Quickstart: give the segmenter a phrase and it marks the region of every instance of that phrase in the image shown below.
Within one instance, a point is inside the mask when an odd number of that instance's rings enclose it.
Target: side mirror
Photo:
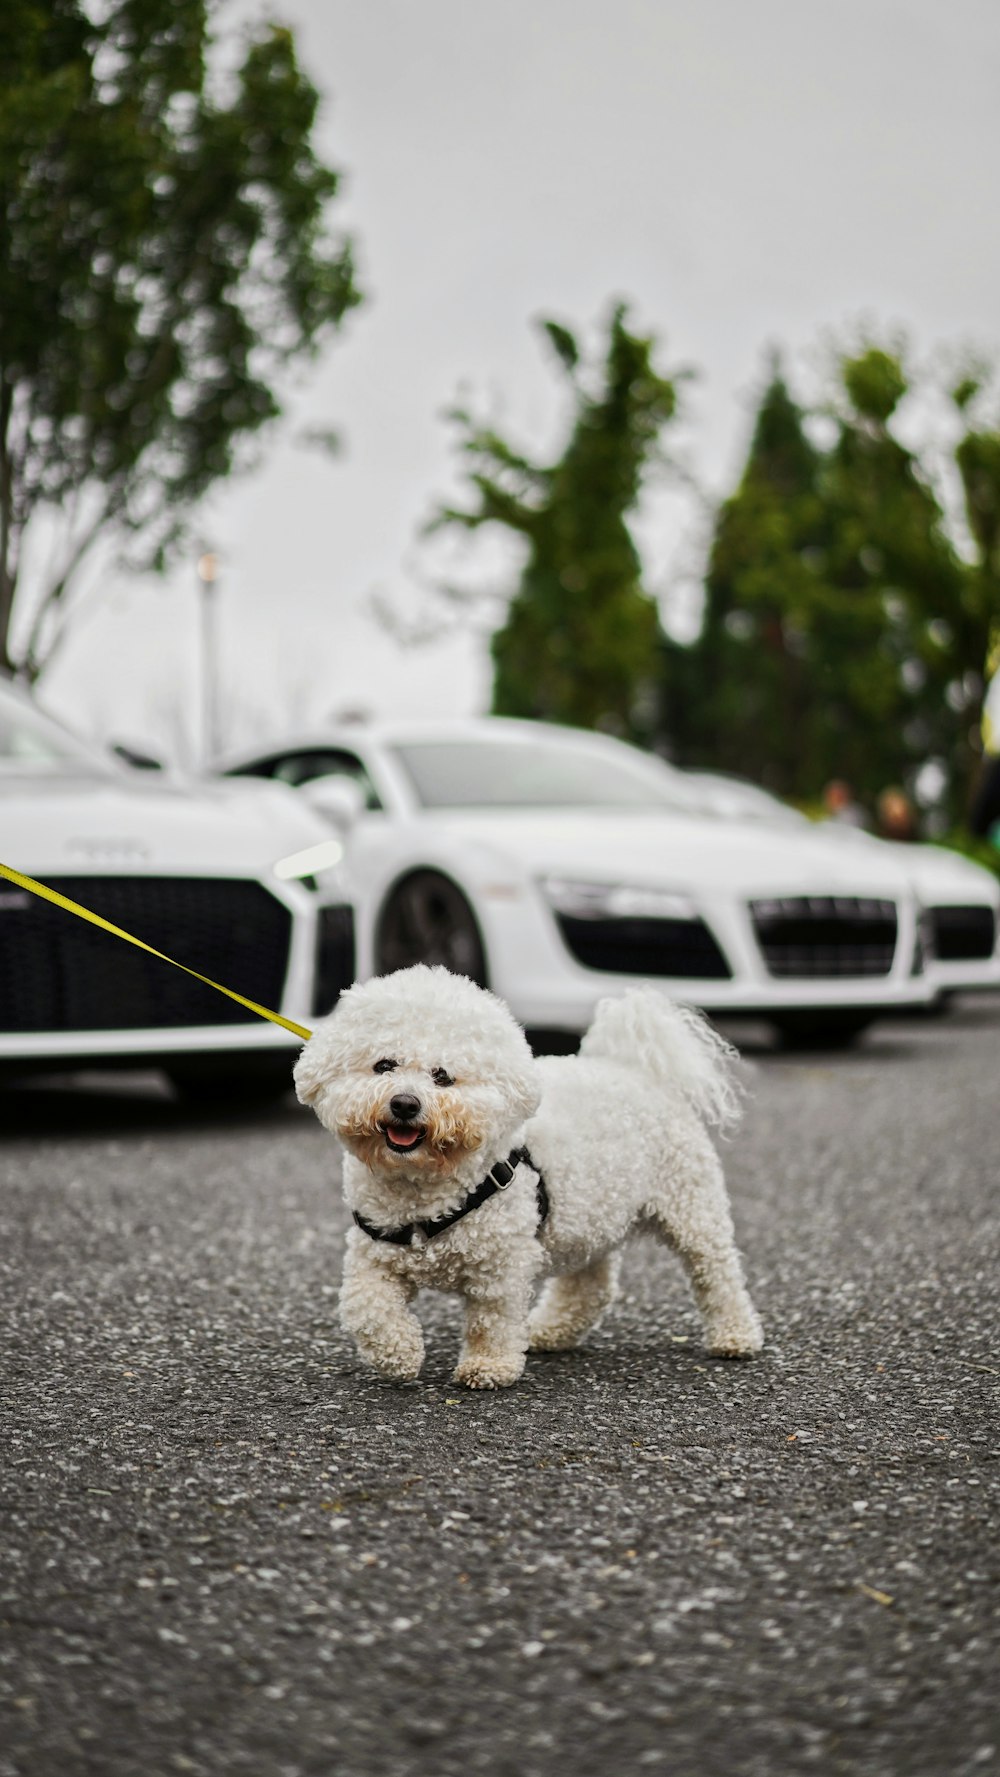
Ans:
[[[327,774],[309,780],[298,785],[299,792],[311,806],[340,832],[346,832],[354,825],[366,806],[365,794],[356,780],[344,774]]]

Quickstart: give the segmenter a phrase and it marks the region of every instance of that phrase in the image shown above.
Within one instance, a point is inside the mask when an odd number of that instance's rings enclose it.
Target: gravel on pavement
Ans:
[[[459,1336],[454,1302],[422,1300],[429,1359],[417,1385],[387,1386],[361,1367],[334,1314],[345,1218],[333,1141],[290,1097],[270,1111],[193,1113],[152,1080],[48,1082],[0,1094],[0,1281],[4,1323],[0,1578],[0,1777],[131,1777],[132,1772],[260,1777],[523,1777],[620,1772],[777,1777],[800,1772],[985,1777],[1000,1770],[1000,1388],[999,1005],[966,1003],[951,1019],[880,1026],[848,1055],[783,1056],[748,1041],[749,1112],[724,1152],[741,1245],[769,1342],[754,1362],[708,1360],[679,1266],[652,1245],[630,1251],[623,1299],[577,1353],[532,1358],[523,1383],[497,1396],[467,1393],[449,1382]]]

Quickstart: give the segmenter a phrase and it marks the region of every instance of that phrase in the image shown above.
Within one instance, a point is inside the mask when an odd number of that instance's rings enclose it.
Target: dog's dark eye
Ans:
[[[382,1058],[374,1064],[373,1073],[380,1074],[386,1073],[396,1069],[398,1065],[396,1059]]]
[[[446,1087],[451,1085],[455,1082],[445,1069],[440,1066],[432,1070],[432,1078],[435,1084],[442,1087]]]

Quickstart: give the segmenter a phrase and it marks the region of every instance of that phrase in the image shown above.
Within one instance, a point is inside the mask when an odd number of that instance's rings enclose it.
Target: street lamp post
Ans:
[[[201,743],[202,763],[207,764],[215,757],[218,749],[218,722],[216,624],[216,606],[218,563],[217,556],[212,552],[205,552],[197,560],[197,572],[200,590],[201,646],[201,684],[202,700]]]

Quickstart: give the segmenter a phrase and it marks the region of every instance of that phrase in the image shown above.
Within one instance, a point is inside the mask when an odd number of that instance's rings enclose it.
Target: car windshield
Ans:
[[[427,808],[478,808],[591,807],[696,811],[697,799],[664,763],[620,747],[581,744],[542,735],[528,739],[501,737],[417,741],[395,746],[394,753],[405,769],[421,805]]]
[[[97,776],[114,773],[113,766],[46,717],[14,698],[3,697],[0,701],[0,776],[65,774]]]

